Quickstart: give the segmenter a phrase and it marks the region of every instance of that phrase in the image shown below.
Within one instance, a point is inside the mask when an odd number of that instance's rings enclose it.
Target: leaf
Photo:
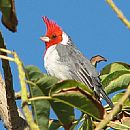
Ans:
[[[70,127],[70,126],[74,119],[74,108],[72,108],[72,107],[65,104],[61,102],[55,101],[50,101],[51,106],[58,118],[62,125],[66,128]],[[44,95],[48,95],[49,91],[52,87],[58,80],[58,79],[53,77],[47,76],[43,76],[45,77],[40,78],[36,83],[43,92],[44,93],[46,94]]]
[[[40,69],[36,67],[31,65],[29,65],[25,67],[25,70],[29,77],[29,79],[32,79],[30,80],[36,82],[36,80],[40,79],[43,75],[44,77],[44,74],[40,72],[42,71],[38,70]]]
[[[102,119],[104,114],[104,110],[102,106],[100,105],[102,104],[100,104],[94,100],[91,100],[93,99],[87,97],[79,92],[71,91],[73,92],[62,92],[58,94],[52,95],[53,99],[55,99],[59,100],[59,101],[71,106],[76,108],[80,110],[85,113],[86,113],[95,118],[99,120],[100,119]]]
[[[41,129],[48,130],[49,120],[49,115],[50,105],[48,101],[46,100],[38,100],[36,101],[32,101],[32,104],[34,116],[35,121],[39,127]],[[26,73],[28,80],[32,80],[30,79],[34,80],[35,78],[35,81],[37,77],[38,79],[40,75],[40,78],[42,74],[40,74],[40,70],[37,68],[32,66],[28,66],[27,68],[26,66]],[[29,84],[30,85],[30,89],[31,95],[32,97],[43,96],[44,96],[44,94],[41,90],[37,85],[34,86],[33,84],[33,86]]]
[[[69,129],[71,127],[72,123],[75,119],[74,112],[74,108],[68,105],[61,102],[62,101],[55,100],[54,101],[50,101],[51,107],[52,107],[60,122],[65,129]]]
[[[46,75],[44,75],[41,77],[37,80],[36,80],[35,84],[36,83],[38,87],[42,90],[44,94],[48,96],[49,94],[49,92],[52,86],[56,84],[59,80],[57,78]]]
[[[14,0],[0,0],[0,9],[2,12],[2,22],[10,31],[15,32],[17,31],[17,27],[16,29],[18,22],[16,15],[15,9]]]
[[[102,119],[104,114],[104,109],[100,103],[93,97],[93,94],[89,88],[81,83],[77,82],[78,81],[66,80],[67,81],[63,81],[59,83],[55,84],[54,88],[53,86],[50,92],[50,96],[51,96],[55,99],[59,100],[59,101],[69,105],[78,109],[85,113],[86,113],[93,117],[97,119]],[[79,86],[77,87],[73,88],[75,87],[73,86]],[[70,85],[69,83],[70,81]]]
[[[65,91],[66,90],[75,88],[74,89],[78,88],[77,87],[91,95],[94,95],[94,92],[88,87],[82,83],[78,81],[70,80],[65,80],[63,81],[62,81],[56,84],[52,87],[50,91],[51,91],[51,94],[58,92],[61,90]]]
[[[100,75],[105,75],[110,74],[116,71],[127,70],[129,70],[130,72],[130,65],[122,62],[115,62],[110,64],[109,64],[104,67],[100,73]]]
[[[59,128],[60,126],[61,128],[61,125],[59,121],[57,120],[50,120],[49,123],[49,129],[47,130],[58,130]]]
[[[120,92],[122,93],[119,93],[113,96],[112,101],[116,103],[120,100],[118,99],[121,99],[125,92]],[[127,106],[130,110],[130,96],[125,102],[123,105],[123,108],[127,108]]]
[[[126,88],[127,88],[127,87],[130,82],[130,71],[126,70],[122,70],[120,71],[116,71],[107,75],[106,77],[102,79],[102,83],[106,93],[109,94],[117,91],[122,90]]]
[[[107,94],[109,94],[117,91],[122,90],[126,88],[127,88],[127,87],[130,82],[130,65],[127,64],[122,62],[116,62],[112,63],[104,67],[101,72],[100,78],[102,81],[103,86]]]
[[[126,70],[130,71],[130,65],[122,62],[115,62],[107,65],[101,70],[100,75],[100,79],[103,80],[109,75],[114,72],[124,70]]]
[[[32,103],[33,107],[34,117],[37,124],[41,130],[44,129],[44,130],[48,130],[49,121],[50,103],[46,100],[36,100],[38,101],[33,101]],[[43,96],[44,96],[43,92],[39,88],[35,86],[36,87],[30,87],[31,95],[32,97]]]
[[[44,95],[48,96],[49,94],[49,92],[52,86],[56,85],[54,84],[58,82],[58,79],[54,77],[49,76],[42,74],[38,68],[34,66],[29,66],[25,68],[27,69],[26,70],[31,78],[30,79],[32,82],[36,84],[39,89],[40,87],[40,89]],[[60,102],[54,101],[50,101],[51,106],[54,111],[56,114],[60,122],[65,128],[70,127],[70,126],[72,123],[74,119],[74,108],[71,108],[73,107],[67,105]]]

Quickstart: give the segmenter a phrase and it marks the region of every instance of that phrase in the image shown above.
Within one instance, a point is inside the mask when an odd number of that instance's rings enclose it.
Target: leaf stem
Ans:
[[[32,86],[36,86],[36,84],[34,82],[27,80],[24,81]]]
[[[32,101],[41,100],[52,100],[52,97],[48,96],[37,96],[39,97],[35,97],[28,99],[28,101]]]

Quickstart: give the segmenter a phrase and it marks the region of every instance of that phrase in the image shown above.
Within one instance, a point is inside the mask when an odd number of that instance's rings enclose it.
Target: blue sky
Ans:
[[[16,11],[18,18],[19,23],[18,26],[18,32],[14,33],[9,32],[4,26],[0,24],[1,29],[8,49],[16,51],[21,59],[25,65],[30,65],[30,64],[38,66],[44,73],[45,71],[43,65],[43,57],[44,47],[45,47],[43,42],[39,40],[39,37],[45,34],[45,26],[42,20],[42,16],[47,16],[52,19],[56,21],[62,28],[66,32],[70,35],[77,47],[89,58],[95,55],[99,54],[105,57],[109,62],[98,64],[98,71],[104,66],[109,63],[116,61],[120,61],[130,63],[130,32],[124,24],[118,19],[116,15],[108,5],[105,1],[85,0],[87,1],[75,0],[59,0],[55,1],[49,0],[44,1],[42,0],[37,0],[37,2],[34,0],[26,0],[22,1],[18,0],[15,1],[16,5]],[[118,0],[116,3],[118,6],[124,13],[130,20],[130,4],[129,0],[121,1],[123,0]],[[19,89],[18,75],[15,64],[11,63],[13,75],[14,75],[14,82],[15,90],[18,91]],[[1,130],[5,130],[2,127]]]

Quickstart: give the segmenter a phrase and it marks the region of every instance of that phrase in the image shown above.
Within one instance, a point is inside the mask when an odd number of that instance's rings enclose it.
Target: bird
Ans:
[[[81,53],[77,48],[73,42],[70,36],[65,32],[63,30],[55,21],[50,19],[46,16],[43,16],[42,18],[46,26],[46,33],[45,35],[40,37],[40,41],[41,39],[45,44],[44,62],[44,66],[46,70],[49,75],[57,77],[59,79],[63,80],[67,80],[67,79],[79,81],[85,84],[86,85],[95,92],[96,95],[100,98],[100,97],[106,100],[107,103],[107,105],[108,103],[112,110],[114,106],[111,100],[107,95],[102,86],[99,76],[98,72],[97,72],[95,67],[91,64],[90,60]]]

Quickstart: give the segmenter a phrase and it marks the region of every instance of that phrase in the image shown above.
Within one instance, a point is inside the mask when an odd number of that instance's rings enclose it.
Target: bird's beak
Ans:
[[[40,39],[41,40],[45,42],[49,42],[50,40],[50,38],[45,36],[41,36]]]

